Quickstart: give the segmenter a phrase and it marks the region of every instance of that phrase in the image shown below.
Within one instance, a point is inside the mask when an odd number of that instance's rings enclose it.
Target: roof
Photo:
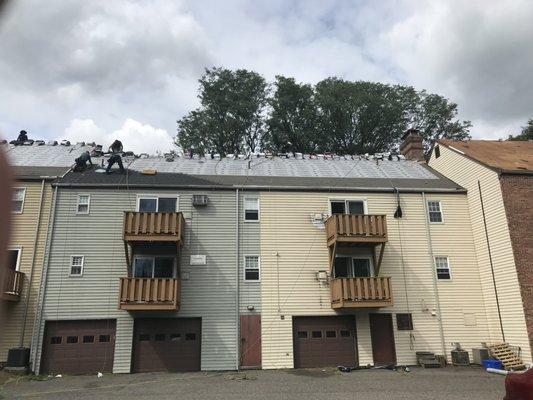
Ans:
[[[65,175],[70,169],[66,167],[45,167],[23,166],[13,166],[13,174],[16,179],[21,180],[53,180],[57,178]]]
[[[459,152],[474,160],[478,161],[488,167],[503,173],[533,174],[533,142],[527,141],[500,141],[478,140],[461,141],[441,140],[438,143],[443,145]]]

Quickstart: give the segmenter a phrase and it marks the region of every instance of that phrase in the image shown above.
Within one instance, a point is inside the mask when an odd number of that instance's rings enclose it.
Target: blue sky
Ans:
[[[407,84],[444,95],[459,104],[462,119],[473,120],[472,135],[476,138],[499,138],[518,131],[533,114],[533,23],[533,1],[347,1],[230,0],[222,1],[75,1],[49,0],[45,3],[30,0],[13,1],[0,22],[0,135],[11,139],[22,128],[36,138],[63,138],[93,140],[106,144],[116,137],[123,139],[134,151],[168,150],[175,132],[176,119],[197,106],[197,81],[206,67],[219,66],[256,70],[270,80],[277,74],[293,76],[300,81],[314,83],[329,76],[337,76],[347,79]]]

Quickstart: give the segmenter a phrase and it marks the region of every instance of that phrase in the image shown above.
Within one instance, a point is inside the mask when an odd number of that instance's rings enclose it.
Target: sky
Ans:
[[[255,70],[269,80],[280,74],[293,77],[302,82],[315,83],[330,76],[353,80],[364,80],[404,84],[443,95],[459,105],[460,118],[473,121],[471,133],[474,138],[496,139],[519,133],[533,113],[533,0],[496,1],[414,0],[353,1],[234,0],[217,1],[197,0],[103,0],[80,1],[68,0],[17,0],[10,3],[0,19],[0,136],[12,140],[22,128],[34,139],[69,139],[73,141],[94,141],[106,145],[118,137],[129,150],[152,153],[171,149],[177,120],[199,104],[197,96],[198,80],[206,68],[214,66]]]

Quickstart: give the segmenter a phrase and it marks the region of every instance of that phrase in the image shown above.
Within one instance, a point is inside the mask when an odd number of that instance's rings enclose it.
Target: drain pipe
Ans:
[[[435,269],[434,258],[431,235],[429,223],[428,218],[428,213],[426,197],[424,192],[422,192],[422,196],[424,207],[425,218],[424,218],[426,229],[428,241],[428,252],[430,256],[430,264],[432,268],[433,285],[438,315],[439,330],[441,342],[441,348],[444,356],[446,359],[446,353],[445,340],[443,328],[441,308],[436,274]]]
[[[239,261],[240,259],[239,255],[240,251],[239,240],[239,204],[240,198],[239,194],[239,189],[236,189],[236,196],[235,221],[236,225],[235,232],[235,240],[236,244],[235,248],[236,254],[235,252],[236,275],[235,274],[236,282],[236,318],[235,322],[236,324],[236,369],[238,372],[240,365],[240,321],[239,306],[240,298],[239,287],[240,289],[239,280],[240,265]]]

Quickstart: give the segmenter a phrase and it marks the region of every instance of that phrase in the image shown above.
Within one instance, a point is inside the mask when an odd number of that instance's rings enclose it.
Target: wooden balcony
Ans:
[[[22,292],[24,277],[24,273],[16,271],[9,269],[5,274],[5,281],[4,290],[1,297],[5,300],[12,301],[19,301],[21,296]]]
[[[362,277],[360,278],[340,278],[332,279],[331,284],[331,306],[333,309],[346,308],[372,308],[389,307],[393,305],[393,301],[391,283],[391,277]]]
[[[180,304],[180,280],[173,278],[120,278],[119,309],[131,311],[178,311]]]
[[[171,213],[147,212],[136,212],[126,211],[124,215],[123,237],[126,242],[138,241],[151,242],[174,242],[181,243],[183,240],[183,235],[185,224],[182,213],[178,212]]]
[[[329,246],[335,243],[372,243],[377,244],[387,242],[387,227],[385,215],[361,215],[337,214],[329,217],[325,223],[328,245]]]

